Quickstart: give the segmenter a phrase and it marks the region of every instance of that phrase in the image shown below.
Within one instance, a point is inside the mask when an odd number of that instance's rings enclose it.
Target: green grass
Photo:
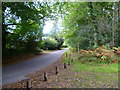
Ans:
[[[58,77],[66,78],[64,79],[68,78],[70,81],[66,83],[69,83],[73,85],[75,85],[75,87],[82,88],[82,87],[86,88],[90,87],[88,88],[94,87],[99,88],[108,87],[106,88],[111,87],[117,87],[118,85],[118,63],[107,64],[103,63],[89,62],[85,62],[84,64],[79,61],[81,60],[74,60],[71,64],[70,66],[66,66],[68,67],[66,72],[65,72]],[[68,60],[64,55],[62,61],[63,62],[67,63],[68,61]],[[75,80],[79,79],[78,80],[78,81]],[[63,81],[64,83],[64,80]],[[79,81],[80,80],[82,81]]]
[[[67,47],[65,48],[60,48],[63,49],[69,48]]]
[[[65,52],[62,58],[62,63],[64,63],[68,64],[68,60],[70,60],[70,54],[73,56],[71,57],[75,59],[73,60],[75,61],[71,62],[71,65],[67,65],[67,69],[63,70],[57,78],[56,81],[57,79],[56,85],[55,83],[54,87],[61,88],[62,86],[66,88],[66,87],[79,88],[111,88],[115,87],[114,88],[118,87],[118,63],[99,62],[100,59],[96,57],[92,56],[87,56],[87,55],[84,57],[78,58],[79,55],[77,53],[73,52],[70,49],[66,52]],[[92,60],[92,62],[89,61]],[[66,55],[67,52],[67,57]]]
[[[108,73],[118,73],[118,63],[109,63],[111,64],[103,62],[99,62],[99,58],[95,58],[94,56],[87,56],[78,60],[74,60],[74,62],[72,62],[72,68],[73,66],[72,71],[78,72],[82,70],[85,71],[99,72],[103,73],[101,72]],[[71,52],[71,50],[67,50],[69,51],[65,52],[62,58],[62,62],[64,63],[68,63],[69,57],[68,55],[66,58],[66,53],[69,55]],[[89,62],[89,59],[94,60],[94,62]],[[84,61],[84,64],[81,62]]]
[[[90,71],[99,72],[112,73],[118,73],[118,64],[116,63],[110,64],[96,63],[89,63],[81,64],[80,62],[76,61],[74,61],[73,64],[73,69],[72,70],[76,72],[83,70],[84,71]]]
[[[75,62],[72,62],[72,66],[73,66],[72,70],[78,72],[82,70],[85,71],[99,72],[102,73],[102,72],[105,73],[118,73],[118,63],[108,63],[108,61],[104,62],[100,62],[100,59],[96,57],[93,56],[95,55],[90,55],[92,56],[87,56],[83,57],[78,60],[77,59],[73,61]],[[64,55],[66,54],[64,54],[62,62],[68,63],[69,58]],[[75,57],[73,58],[78,57],[77,53],[73,53],[76,55],[71,57]],[[66,53],[70,54],[71,52],[71,50],[68,50]],[[119,61],[120,57],[113,57],[114,59],[118,59]],[[90,60],[93,60],[93,62],[90,62]],[[83,63],[84,61],[84,65]]]

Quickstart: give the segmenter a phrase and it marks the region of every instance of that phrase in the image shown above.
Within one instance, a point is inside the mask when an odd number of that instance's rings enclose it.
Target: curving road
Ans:
[[[36,57],[32,59],[19,63],[9,66],[5,67],[2,68],[3,72],[2,70],[2,84],[4,84],[14,82],[21,80],[26,79],[25,75],[32,73],[38,70],[40,70],[45,67],[50,65],[54,62],[58,60],[57,59],[61,57],[62,54],[68,50],[69,49],[64,49],[62,50],[54,51],[43,55],[41,56]]]

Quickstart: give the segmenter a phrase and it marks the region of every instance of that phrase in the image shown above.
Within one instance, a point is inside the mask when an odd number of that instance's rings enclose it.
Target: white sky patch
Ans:
[[[43,29],[43,33],[46,34],[51,33],[49,32],[53,29],[55,21],[53,20],[48,20],[50,21],[47,21],[46,20],[45,25]],[[59,26],[55,29],[59,30],[58,29],[61,31],[63,29],[62,24],[62,19],[60,17],[56,23],[56,25]]]
[[[63,29],[62,24],[62,19],[60,17],[58,20],[58,27],[60,31]]]
[[[46,21],[45,24],[43,31],[44,35],[45,34],[49,33],[51,29],[52,29],[54,25],[53,26],[53,21],[49,20],[50,21]]]

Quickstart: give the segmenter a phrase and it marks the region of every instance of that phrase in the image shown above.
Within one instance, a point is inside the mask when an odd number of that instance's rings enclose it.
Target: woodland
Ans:
[[[29,52],[33,53],[42,52],[42,50],[50,49],[52,50],[57,49],[68,46],[68,47],[76,49],[78,51],[81,49],[87,50],[90,49],[94,49],[100,46],[104,46],[108,48],[119,47],[120,45],[120,30],[119,25],[120,19],[119,15],[120,11],[119,7],[120,3],[116,2],[2,2],[2,46],[3,58],[7,56],[7,57]],[[49,34],[43,34],[43,30],[45,23],[47,20],[51,20],[55,21],[53,28]],[[62,29],[58,27],[58,20],[62,18]],[[45,39],[42,38],[45,37],[49,37]]]
[[[16,56],[18,60],[20,54],[20,61],[23,54],[27,57],[27,53],[30,53],[38,55],[43,53],[43,51],[52,50],[58,50],[62,49],[67,50],[61,57],[59,60],[52,65],[48,67],[43,69],[43,71],[38,71],[26,76],[30,79],[26,81],[25,80],[6,85],[4,87],[9,88],[118,88],[119,81],[118,74],[118,66],[120,58],[120,2],[2,2],[2,53],[3,63],[8,62],[9,58]],[[50,32],[46,34],[43,32],[46,21],[53,21],[53,26]],[[29,87],[28,82],[31,81],[31,87]],[[37,65],[32,65],[35,66]]]

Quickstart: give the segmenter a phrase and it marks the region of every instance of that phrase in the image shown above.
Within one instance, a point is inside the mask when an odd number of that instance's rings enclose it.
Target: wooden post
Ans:
[[[79,53],[79,41],[78,43],[78,55]]]
[[[69,56],[69,59],[71,59],[71,53]]]
[[[26,86],[27,90],[29,90],[29,81],[27,79]]]
[[[29,88],[32,88],[32,81],[29,80]]]
[[[72,53],[71,55],[71,60],[72,58]]]
[[[58,67],[56,67],[56,73],[55,73],[57,76],[58,72]]]
[[[73,62],[73,58],[72,57],[71,62]]]
[[[66,69],[66,64],[64,62],[64,69]]]
[[[47,73],[44,73],[44,81],[47,81]]]
[[[70,60],[68,60],[68,65],[70,65]]]

